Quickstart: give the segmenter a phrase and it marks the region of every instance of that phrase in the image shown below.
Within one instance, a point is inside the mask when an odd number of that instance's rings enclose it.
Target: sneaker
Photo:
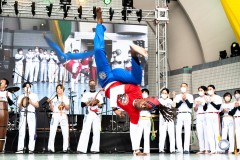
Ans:
[[[14,153],[20,154],[24,152],[22,151],[18,151]]]

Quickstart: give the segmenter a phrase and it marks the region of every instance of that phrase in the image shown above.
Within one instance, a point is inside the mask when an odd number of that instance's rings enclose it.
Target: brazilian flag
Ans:
[[[56,42],[63,52],[64,52],[64,43],[67,39],[71,33],[71,21],[59,20],[53,20],[52,22],[52,26],[54,35]]]
[[[240,44],[240,0],[221,0],[222,5],[229,21],[234,33],[239,44]]]

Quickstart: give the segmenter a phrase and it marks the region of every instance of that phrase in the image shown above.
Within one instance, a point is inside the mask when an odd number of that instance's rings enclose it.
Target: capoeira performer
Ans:
[[[140,118],[138,122],[139,132],[138,130],[139,138],[139,142],[141,142],[142,137],[142,133],[144,136],[144,142],[143,153],[150,154],[150,141],[151,125],[152,125],[151,122],[152,122],[151,119],[151,114],[149,110],[143,110],[141,111],[140,112]],[[144,88],[144,89],[140,90],[142,91],[142,97],[144,98],[148,98],[149,96],[149,90]]]
[[[240,154],[240,133],[239,135],[240,131],[240,90],[235,90],[234,92],[234,96],[236,100],[234,103],[234,107],[230,112],[229,110],[229,115],[232,115],[234,117],[235,127],[235,131],[236,141],[235,139],[237,146],[238,151],[239,149],[238,154]]]
[[[77,151],[84,153],[88,152],[87,151],[89,139],[91,129],[92,127],[93,134],[93,138],[91,148],[91,153],[98,153],[100,148],[100,141],[101,121],[101,110],[103,102],[103,98],[99,91],[96,91],[96,83],[94,80],[90,80],[89,83],[90,92],[85,92],[81,100],[81,107],[87,107],[87,112],[84,117],[82,130],[81,133],[77,149]]]
[[[159,153],[163,153],[165,152],[164,149],[165,143],[167,132],[168,132],[170,144],[170,153],[174,153],[175,151],[175,130],[174,121],[169,121],[164,120],[163,116],[160,113],[159,120],[159,131],[160,129],[159,138]],[[173,106],[173,102],[169,97],[169,93],[170,93],[168,88],[163,88],[161,91],[161,98],[159,100],[161,104],[167,107],[172,108]]]
[[[36,133],[36,109],[39,107],[38,98],[37,94],[31,92],[31,83],[29,82],[25,82],[22,87],[24,91],[24,94],[20,95],[17,102],[19,109],[20,113],[19,130],[19,135],[17,152],[15,153],[24,153],[24,143],[26,132],[25,134],[26,128],[26,120],[27,122],[27,123],[29,131],[29,141],[28,145],[29,153],[33,153],[35,149]]]
[[[145,57],[148,56],[147,52],[142,48],[136,45],[131,45],[132,63],[132,72],[119,68],[112,70],[107,60],[104,46],[104,33],[106,29],[102,24],[102,13],[101,8],[97,8],[97,23],[95,35],[94,40],[94,51],[97,68],[97,73],[100,85],[105,89],[105,93],[106,97],[110,98],[110,105],[113,109],[116,115],[122,116],[122,111],[118,110],[118,106],[120,107],[128,113],[130,120],[130,136],[132,144],[132,148],[134,152],[134,155],[146,155],[139,150],[139,145],[138,136],[135,135],[138,131],[138,123],[140,116],[140,110],[149,110],[158,106],[160,110],[165,118],[169,118],[168,110],[163,110],[167,108],[162,106],[161,106],[157,98],[152,98],[154,97],[143,99],[142,94],[140,87],[138,86],[141,82],[142,74],[142,69],[138,57],[138,53]]]
[[[176,136],[177,152],[187,154],[189,154],[190,144],[191,123],[191,116],[193,104],[193,97],[191,94],[187,93],[188,87],[189,86],[185,83],[182,83],[181,86],[181,93],[177,95],[176,96],[174,100],[176,103],[176,108],[178,108],[177,115],[176,132]],[[182,128],[184,126],[184,149],[183,151],[182,140]]]
[[[207,92],[209,96],[205,96],[205,100],[206,104],[205,103],[203,110],[204,108],[206,118],[207,134],[210,147],[211,154],[215,154],[217,152],[221,152],[220,148],[219,148],[218,144],[220,140],[220,119],[219,115],[220,109],[222,102],[222,98],[218,95],[215,94],[215,87],[214,85],[210,85],[208,86],[208,90]]]
[[[234,107],[234,103],[231,103],[232,97],[232,95],[228,92],[227,92],[223,95],[223,99],[224,103],[221,106],[222,113],[223,111],[222,126],[222,135],[221,139],[226,140],[227,140],[227,137],[229,137],[229,142],[230,144],[228,152],[230,154],[234,152],[234,121],[233,116],[228,112],[231,111]]]
[[[194,102],[194,110],[196,113],[196,126],[199,143],[199,152],[196,153],[199,154],[208,154],[209,152],[209,144],[207,134],[206,119],[205,114],[205,110],[204,112],[203,108],[206,102],[205,99],[206,94],[207,90],[207,87],[205,86],[200,86],[198,89],[198,91],[199,97],[196,98]]]
[[[66,153],[68,149],[69,143],[69,129],[67,113],[66,113],[69,108],[69,101],[68,97],[63,94],[64,90],[64,88],[62,84],[58,84],[56,87],[57,96],[50,100],[49,99],[50,109],[53,113],[52,112],[52,117],[50,125],[50,131],[48,145],[48,150],[50,153],[55,152],[55,148],[54,146],[56,133],[58,125],[60,124],[62,132],[63,138],[63,153]]]

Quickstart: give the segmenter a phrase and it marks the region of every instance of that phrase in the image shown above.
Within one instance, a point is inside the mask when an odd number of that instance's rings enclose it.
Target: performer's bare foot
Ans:
[[[147,51],[143,48],[137,45],[133,44],[131,46],[130,44],[131,51],[131,55],[134,57],[138,56],[136,55],[139,54],[144,57],[147,58],[148,56],[148,55]]]
[[[200,151],[195,154],[204,154],[204,152],[202,151]]]
[[[102,12],[100,7],[99,6],[96,10],[97,22],[98,24],[102,24],[103,21],[102,16]]]

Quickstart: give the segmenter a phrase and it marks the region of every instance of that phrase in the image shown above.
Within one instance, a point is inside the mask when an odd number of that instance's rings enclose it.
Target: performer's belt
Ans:
[[[149,120],[153,117],[149,116],[140,116],[140,119],[143,120]]]
[[[190,113],[191,115],[191,112],[186,112],[188,111],[184,112],[185,111],[181,112],[176,112],[179,113]]]
[[[223,117],[231,117],[232,118],[234,116],[228,115],[223,115]]]
[[[196,113],[199,114],[206,114],[204,113]]]
[[[240,118],[240,116],[234,116],[234,118]]]
[[[219,114],[219,112],[205,112],[208,113],[212,113]]]

